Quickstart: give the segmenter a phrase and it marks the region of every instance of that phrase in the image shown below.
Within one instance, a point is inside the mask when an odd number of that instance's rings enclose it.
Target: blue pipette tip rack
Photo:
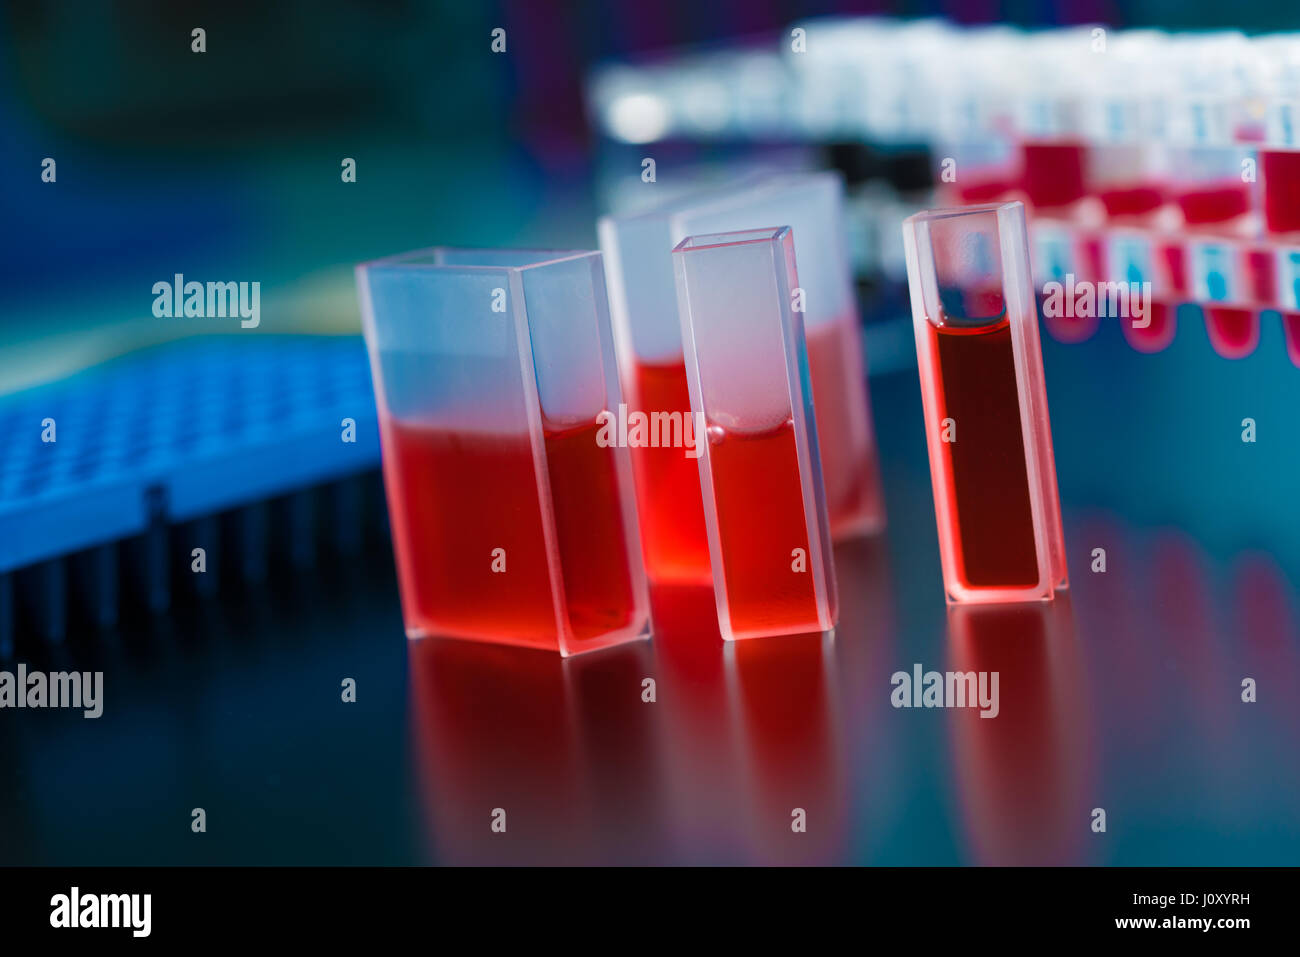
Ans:
[[[295,567],[312,564],[319,541],[317,522],[323,518],[333,545],[345,553],[360,545],[364,491],[360,475],[378,468],[379,442],[368,360],[361,337],[237,335],[196,337],[138,350],[57,381],[0,397],[0,657],[12,655],[16,630],[25,625],[49,641],[62,640],[71,607],[83,612],[93,626],[110,627],[117,621],[119,578],[150,612],[168,608],[176,564],[190,573],[192,547],[204,547],[210,568],[222,543],[223,563],[234,563],[244,581],[265,579],[271,546],[280,547]],[[211,572],[191,575],[198,596],[214,593],[217,577]]]

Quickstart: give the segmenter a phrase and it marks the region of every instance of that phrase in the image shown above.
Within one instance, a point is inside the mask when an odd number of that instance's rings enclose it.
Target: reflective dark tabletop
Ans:
[[[0,861],[7,863],[865,863],[1295,864],[1300,858],[1300,641],[1294,556],[1283,547],[1245,547],[1220,532],[1254,522],[1250,488],[1225,487],[1203,450],[1172,469],[1231,514],[1213,520],[1171,495],[1168,476],[1149,473],[1147,494],[1133,488],[1133,470],[1164,447],[1124,414],[1168,424],[1168,404],[1185,400],[1195,428],[1210,430],[1197,383],[1157,403],[1081,387],[1100,363],[1145,361],[1150,389],[1179,355],[1128,358],[1105,341],[1075,347],[1045,342],[1072,587],[1052,604],[972,608],[944,605],[915,371],[872,379],[890,518],[885,535],[836,548],[841,624],[833,635],[722,643],[711,590],[656,591],[654,639],[572,658],[471,642],[404,639],[390,552],[376,539],[362,559],[274,577],[269,586],[178,608],[171,617],[126,621],[115,634],[29,654],[28,666],[104,670],[105,712],[98,721],[56,711],[0,714]],[[997,716],[972,708],[897,707],[895,674],[997,672]],[[1247,404],[1277,401],[1278,389],[1243,367],[1231,371]],[[1295,500],[1276,502],[1278,528],[1295,522]],[[207,833],[191,832],[191,811],[205,809]],[[1093,548],[1107,549],[1107,571],[1092,571]],[[357,701],[343,703],[340,686],[355,678]],[[1246,678],[1255,680],[1258,701],[1242,701]]]

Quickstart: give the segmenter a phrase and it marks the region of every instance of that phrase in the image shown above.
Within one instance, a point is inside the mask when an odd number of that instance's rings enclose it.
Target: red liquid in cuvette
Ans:
[[[562,582],[573,639],[582,641],[627,628],[632,622],[635,608],[614,449],[597,444],[598,425],[594,422],[562,430],[545,430],[544,437]]]
[[[884,523],[884,506],[876,447],[865,385],[860,338],[855,320],[850,317],[836,320],[808,333],[806,343],[822,469],[831,534],[835,539],[880,529]]]
[[[660,582],[705,584],[710,581],[711,571],[697,457],[687,456],[685,448],[663,447],[640,447],[631,449],[637,489],[642,538],[647,572],[650,578]],[[684,422],[692,416],[684,361],[636,365],[628,410],[639,410],[649,414],[655,412],[680,413]]]
[[[961,582],[968,587],[1032,587],[1040,581],[1010,324],[1005,318],[994,324],[971,329],[928,326],[934,341],[942,399],[940,418],[951,418],[956,424],[956,442],[942,443],[951,477],[949,508],[957,523],[958,539],[956,546]]]
[[[757,433],[732,432],[711,424],[709,430],[709,457],[718,523],[718,532],[732,636],[823,631],[818,613],[812,564],[818,557],[810,551],[793,421],[787,420],[773,430]],[[793,570],[795,548],[802,549],[809,566],[803,571]],[[827,579],[830,620],[836,617],[833,583]]]
[[[558,638],[533,456],[527,435],[458,432],[387,419],[384,429],[384,469],[405,619],[409,633],[475,638],[556,649]],[[594,422],[544,435],[556,541],[572,640],[581,642],[630,627],[636,613],[612,448],[601,448],[596,441],[598,425]],[[495,549],[504,549],[505,572],[492,570]]]
[[[1267,150],[1260,153],[1260,162],[1263,179],[1263,203],[1265,223],[1267,231],[1274,234],[1287,234],[1300,232],[1300,151],[1288,150]]]
[[[831,535],[841,537],[877,530],[884,524],[884,504],[856,322],[842,317],[809,334],[806,341]],[[697,460],[684,454],[683,448],[663,447],[632,449],[647,570],[651,578],[661,582],[708,583],[711,573]],[[630,410],[691,414],[684,362],[636,365]]]

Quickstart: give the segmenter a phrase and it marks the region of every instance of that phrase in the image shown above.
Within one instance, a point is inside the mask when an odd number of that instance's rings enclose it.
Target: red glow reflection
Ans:
[[[451,863],[823,863],[847,859],[847,798],[837,737],[830,636],[801,636],[722,643],[716,627],[716,609],[711,588],[656,588],[653,598],[657,634],[654,643],[635,643],[568,659],[511,647],[430,638],[411,645],[412,691],[424,800],[436,858]],[[492,831],[494,808],[506,811],[506,832]],[[654,679],[654,702],[645,701],[647,677]]]
[[[411,644],[411,680],[419,763],[436,856],[447,863],[595,863],[610,855],[620,860],[640,860],[657,844],[655,754],[650,716],[638,692],[649,649],[645,643],[635,643],[572,659],[524,649],[445,639],[426,639]],[[624,808],[630,827],[609,827],[605,808],[614,803]],[[505,833],[492,830],[497,808],[505,813]]]
[[[1284,727],[1300,728],[1300,631],[1292,589],[1276,560],[1266,553],[1254,552],[1239,556],[1234,568],[1233,585],[1236,622],[1245,649],[1243,674],[1231,676],[1239,686],[1246,677],[1255,678],[1257,706],[1282,718]]]
[[[1075,637],[1073,613],[1067,594],[1050,603],[991,606],[954,606],[949,609],[950,670],[999,674],[997,717],[983,718],[978,708],[962,708],[951,711],[955,763],[963,797],[962,803],[972,855],[978,863],[1004,865],[1041,865],[1079,863],[1087,859],[1092,807],[1099,803],[1093,787],[1091,746],[1083,692],[1083,666]]]

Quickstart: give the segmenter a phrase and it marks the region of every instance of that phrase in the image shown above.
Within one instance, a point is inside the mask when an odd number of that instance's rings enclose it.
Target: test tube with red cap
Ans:
[[[1161,72],[1166,81],[1166,135],[1172,195],[1181,214],[1180,232],[1198,243],[1188,254],[1189,282],[1202,309],[1210,342],[1223,357],[1239,358],[1252,351],[1259,338],[1260,315],[1237,280],[1238,241],[1257,234],[1259,221],[1255,200],[1255,145],[1247,142],[1241,108],[1255,81],[1253,74],[1258,58],[1249,40],[1237,31],[1200,34],[1173,34],[1164,49]]]
[[[1091,55],[1078,79],[1087,86],[1081,105],[1082,121],[1089,143],[1086,158],[1087,189],[1110,224],[1149,225],[1156,221],[1167,200],[1168,187],[1159,140],[1163,125],[1159,65],[1166,34],[1156,30],[1129,30],[1107,36],[1104,49]]]
[[[1252,228],[1252,178],[1247,175],[1245,161],[1252,158],[1251,150],[1238,142],[1238,113],[1244,89],[1244,70],[1249,58],[1249,45],[1243,34],[1227,32],[1206,34],[1171,34],[1161,53],[1158,65],[1165,82],[1163,100],[1171,193],[1181,213],[1182,225],[1188,231],[1238,236],[1248,234]]]
[[[1080,132],[1080,93],[1076,79],[1078,61],[1092,55],[1093,34],[1091,28],[1076,27],[1028,34],[1021,48],[1021,88],[1017,94],[1014,116],[1021,163],[1019,190],[1036,214],[1062,218],[1075,218],[1080,214],[1082,202],[1086,197],[1086,142]]]
[[[1289,353],[1294,364],[1300,365],[1300,286],[1297,282],[1297,265],[1300,254],[1300,33],[1255,39],[1261,57],[1265,108],[1265,129],[1259,155],[1264,230],[1272,248],[1259,251],[1257,271],[1263,275],[1266,262],[1274,267],[1269,271],[1276,294],[1276,305],[1281,312]]]
[[[1300,33],[1255,39],[1254,45],[1260,58],[1265,106],[1264,142],[1260,145],[1259,160],[1264,229],[1271,236],[1300,243]]]
[[[1166,250],[1151,232],[1117,228],[1107,233],[1105,241],[1106,275],[1127,284],[1131,303],[1137,302],[1143,315],[1139,315],[1130,307],[1129,314],[1117,317],[1125,338],[1138,351],[1152,353],[1162,351],[1172,343],[1176,330],[1176,315],[1179,299]]]
[[[963,205],[1000,201],[1009,198],[1019,186],[1021,158],[1009,133],[1012,122],[1012,107],[1018,95],[1014,65],[1025,43],[1020,30],[1000,24],[960,30],[953,28],[932,38],[925,56],[925,68],[933,77],[933,163],[936,195],[943,205]]]

